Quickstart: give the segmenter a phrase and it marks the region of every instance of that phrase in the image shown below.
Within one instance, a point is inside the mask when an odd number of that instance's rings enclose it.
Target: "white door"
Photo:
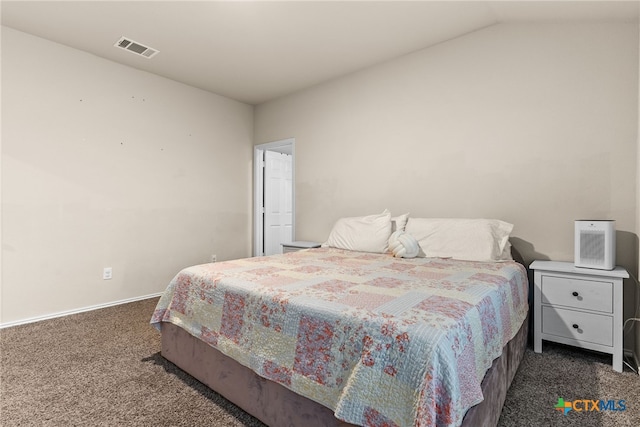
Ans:
[[[293,174],[292,155],[269,151],[265,151],[264,183],[264,255],[269,255],[282,253],[281,243],[291,243],[293,236],[293,211],[292,194]]]

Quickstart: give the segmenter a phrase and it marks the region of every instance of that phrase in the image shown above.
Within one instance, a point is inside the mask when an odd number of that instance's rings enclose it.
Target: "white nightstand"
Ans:
[[[622,373],[623,339],[623,279],[630,276],[623,267],[617,267],[613,270],[601,270],[575,267],[573,263],[535,260],[529,267],[534,271],[534,352],[542,353],[542,339],[612,354],[613,358],[613,369]]]
[[[282,253],[295,252],[304,249],[317,248],[321,246],[321,243],[309,241],[296,241],[288,243],[282,243]]]

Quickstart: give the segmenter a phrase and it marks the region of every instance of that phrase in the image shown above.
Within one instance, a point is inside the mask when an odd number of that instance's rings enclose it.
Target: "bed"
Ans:
[[[435,257],[395,258],[386,245],[376,252],[330,247],[195,266],[184,269],[171,282],[155,309],[150,322],[162,332],[163,356],[269,426],[479,426],[496,424],[509,386],[525,350],[528,332],[528,275],[522,263],[506,259],[483,261]],[[497,248],[500,258],[509,245]]]

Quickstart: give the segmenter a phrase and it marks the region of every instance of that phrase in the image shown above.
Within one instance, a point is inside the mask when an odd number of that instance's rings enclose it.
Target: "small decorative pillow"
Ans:
[[[404,231],[398,230],[391,234],[389,241],[389,250],[393,253],[394,257],[413,258],[419,254],[420,248],[417,240],[412,236]]]
[[[408,213],[397,216],[391,218],[392,226],[392,232],[399,231],[405,231],[405,228],[409,217],[409,213]]]

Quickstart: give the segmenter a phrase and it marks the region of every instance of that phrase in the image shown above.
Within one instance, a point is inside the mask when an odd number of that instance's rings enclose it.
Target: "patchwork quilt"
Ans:
[[[194,266],[183,270],[172,280],[156,307],[151,323],[159,329],[161,322],[171,322],[257,373],[333,410],[337,418],[353,424],[368,426],[458,426],[469,408],[483,400],[480,384],[492,361],[501,354],[503,346],[516,334],[527,314],[527,276],[523,266],[512,261],[491,263],[422,258],[400,259],[388,254],[361,253],[330,248],[320,248],[279,255],[244,259]]]

